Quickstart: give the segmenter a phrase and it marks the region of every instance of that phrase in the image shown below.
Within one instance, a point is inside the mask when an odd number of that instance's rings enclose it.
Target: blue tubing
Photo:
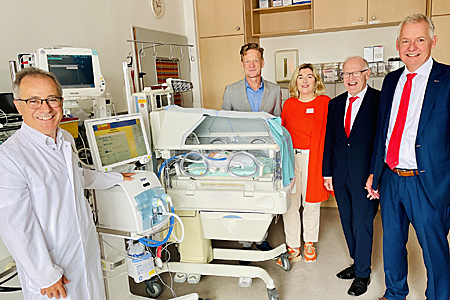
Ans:
[[[139,242],[147,246],[152,247],[158,247],[165,244],[168,240],[172,233],[173,229],[174,221],[174,216],[173,218],[171,215],[169,224],[170,226],[168,233],[164,240],[160,241],[156,241],[151,239],[144,238],[138,239]],[[171,211],[173,214],[174,212],[174,210],[172,206]]]
[[[172,157],[165,161],[163,163],[159,169],[158,172],[157,177],[159,180],[162,171],[166,164],[172,160],[176,158],[178,158],[184,156],[186,154],[181,155]]]

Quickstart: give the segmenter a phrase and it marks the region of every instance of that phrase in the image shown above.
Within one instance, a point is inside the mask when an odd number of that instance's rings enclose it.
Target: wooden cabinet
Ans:
[[[436,28],[435,33],[438,37],[436,47],[432,51],[432,56],[436,61],[447,64],[450,64],[450,53],[448,49],[450,49],[450,33],[448,29],[450,28],[450,15],[443,16],[439,16],[431,17],[434,23]]]
[[[225,1],[215,0],[197,0],[197,9],[198,31],[199,37],[208,37],[229,35],[244,34],[244,28],[243,5],[242,0],[229,0]]]
[[[237,81],[243,78],[244,74],[240,64],[240,55],[239,53],[241,46],[247,42],[259,42],[259,39],[251,36],[251,32],[244,29],[250,27],[250,15],[251,11],[250,4],[250,0],[196,0],[197,27],[199,39],[199,57],[203,107],[213,109],[221,109],[223,100],[223,93],[226,85]]]
[[[435,33],[437,37],[437,42],[436,46],[432,51],[432,56],[436,61],[447,64],[450,64],[450,51],[447,49],[450,49],[450,31],[448,30],[450,27],[450,0],[431,0],[431,9],[432,19],[435,25]]]
[[[426,0],[368,0],[368,24],[372,24],[395,23],[400,22],[407,16],[415,13],[419,13],[426,14]]]
[[[314,30],[319,30],[335,28],[342,28],[346,27],[359,26],[367,24],[367,0],[341,0],[337,1],[331,0],[314,0],[313,4],[314,6]]]
[[[312,7],[311,3],[276,7],[259,8],[259,0],[251,0],[251,31],[253,36],[263,37],[295,34],[312,30]]]
[[[448,0],[432,0],[431,7],[431,15],[434,16],[439,15],[443,15],[450,14],[450,1]]]
[[[206,108],[221,110],[223,99],[223,93],[226,85],[242,79],[244,75],[240,62],[240,56],[239,52],[240,48],[244,43],[244,35],[237,35],[235,36],[230,36],[207,38],[200,39],[199,43],[202,86],[203,107]]]
[[[393,25],[400,22],[406,16],[415,13],[426,13],[426,0],[341,0],[337,1],[333,0],[313,0],[314,10],[314,30],[336,29],[368,25]]]

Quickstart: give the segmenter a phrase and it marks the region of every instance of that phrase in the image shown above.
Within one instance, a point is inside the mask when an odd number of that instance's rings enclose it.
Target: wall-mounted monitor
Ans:
[[[60,82],[63,89],[63,97],[66,99],[72,99],[88,97],[97,97],[102,95],[106,88],[104,79],[101,73],[100,65],[97,51],[93,49],[62,47],[64,48],[41,48],[37,50],[36,57],[36,67],[54,73]]]

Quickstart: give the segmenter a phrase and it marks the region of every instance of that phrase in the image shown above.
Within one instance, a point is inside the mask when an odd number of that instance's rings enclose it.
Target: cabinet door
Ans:
[[[435,47],[432,51],[432,56],[436,61],[447,64],[450,64],[450,51],[447,49],[450,49],[450,31],[448,30],[450,27],[450,14],[445,16],[441,16],[433,17],[432,19],[436,27],[435,32],[437,36],[437,43]]]
[[[244,34],[244,29],[243,4],[242,0],[196,0],[198,31],[200,37],[207,37],[227,35],[240,34]]]
[[[418,13],[426,14],[426,0],[368,0],[368,24],[372,24],[400,22],[407,16],[411,14]]]
[[[367,9],[367,0],[313,0],[314,10],[314,30],[335,28],[357,26],[366,25]]]
[[[432,15],[437,15],[450,14],[450,1],[448,0],[432,0],[431,4],[432,10]]]
[[[200,38],[200,61],[201,69],[202,89],[203,107],[211,109],[221,109],[223,100],[223,93],[226,85],[235,82],[244,78],[244,74],[240,62],[240,48],[244,43],[244,35],[206,38]]]

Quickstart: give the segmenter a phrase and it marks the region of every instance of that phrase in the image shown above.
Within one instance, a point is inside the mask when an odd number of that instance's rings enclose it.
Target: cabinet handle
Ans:
[[[357,20],[362,21],[363,21],[363,18],[361,17]]]
[[[372,20],[376,20],[376,16],[372,16]]]
[[[236,29],[238,32],[240,30],[240,26],[237,26]]]

